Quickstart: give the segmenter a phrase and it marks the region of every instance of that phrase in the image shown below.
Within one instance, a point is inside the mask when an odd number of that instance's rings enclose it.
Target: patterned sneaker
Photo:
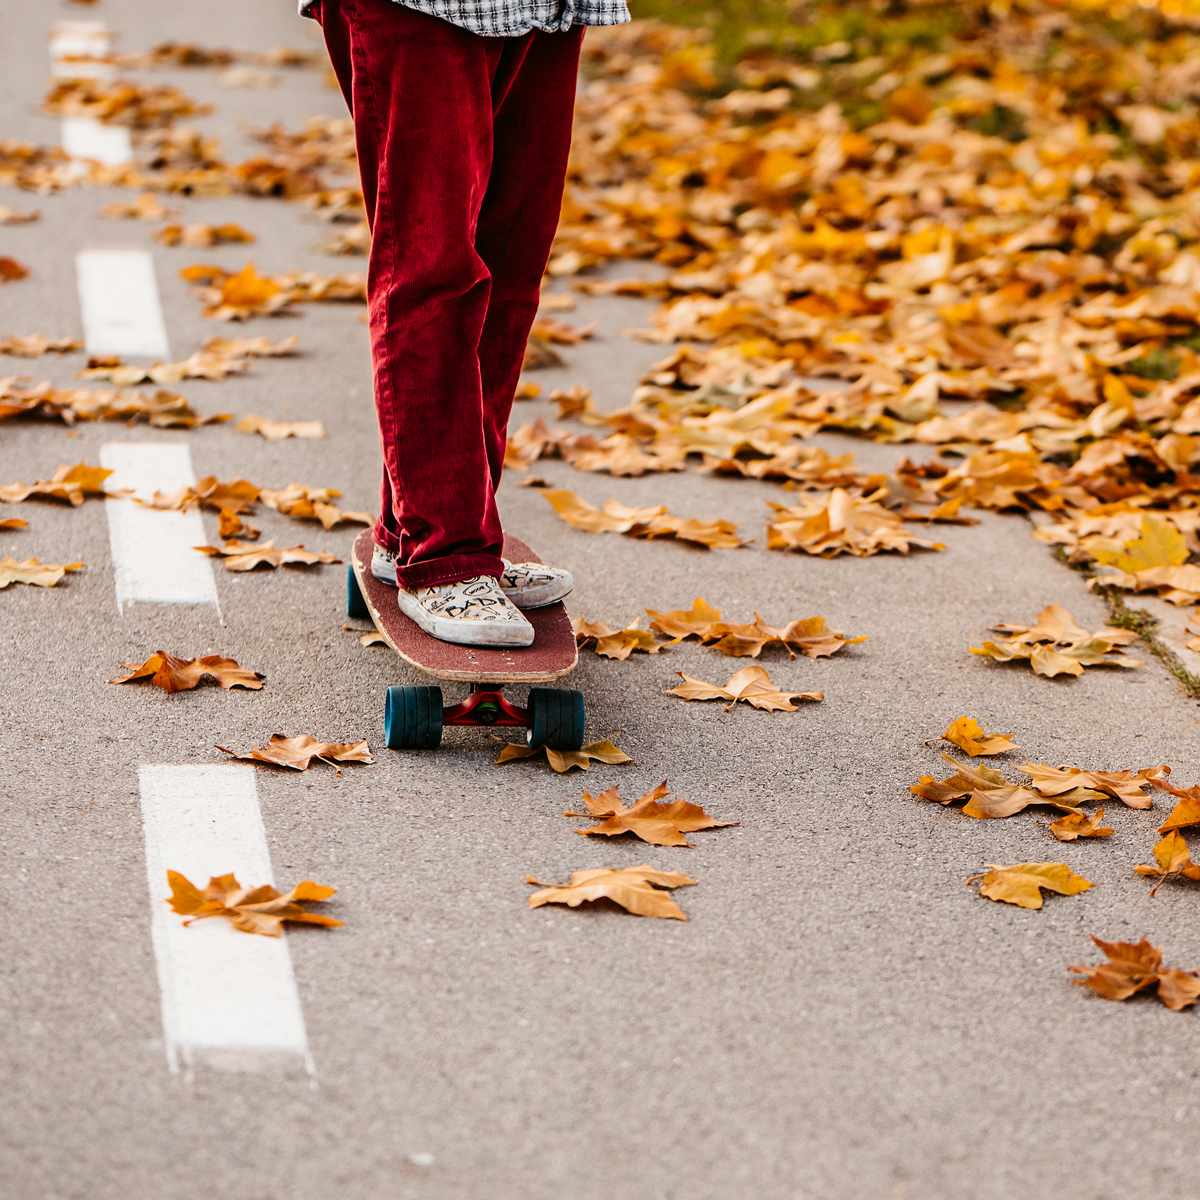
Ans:
[[[573,589],[573,577],[568,571],[535,563],[514,564],[506,560],[502,560],[504,568],[499,584],[510,601],[520,609],[535,609],[555,603],[563,599]]]
[[[513,564],[507,560],[502,560],[504,568],[499,585],[513,604],[522,609],[531,609],[546,606],[563,599],[573,589],[573,577],[565,570],[534,563]],[[375,578],[393,587],[397,586],[396,565],[398,554],[375,545],[370,569]]]
[[[534,641],[534,629],[509,600],[492,576],[477,576],[461,581],[410,590],[397,588],[398,605],[401,611],[434,638],[452,643],[485,646],[528,646]]]

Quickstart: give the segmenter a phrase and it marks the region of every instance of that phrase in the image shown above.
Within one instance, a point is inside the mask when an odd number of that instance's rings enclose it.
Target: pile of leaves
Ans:
[[[1135,631],[1109,627],[1090,633],[1077,625],[1071,613],[1055,603],[1043,609],[1036,625],[1001,624],[992,628],[1012,635],[1008,640],[986,640],[980,648],[969,647],[971,653],[1001,662],[1028,661],[1034,673],[1047,677],[1063,674],[1080,676],[1088,666],[1109,665],[1125,667],[1138,667],[1141,662],[1119,653],[1120,648],[1137,639]]]

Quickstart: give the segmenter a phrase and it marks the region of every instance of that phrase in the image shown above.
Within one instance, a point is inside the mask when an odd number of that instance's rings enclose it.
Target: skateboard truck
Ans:
[[[443,709],[442,726],[513,726],[524,727],[530,724],[530,710],[512,705],[501,692],[503,685],[490,685],[474,683],[469,698],[457,704]]]

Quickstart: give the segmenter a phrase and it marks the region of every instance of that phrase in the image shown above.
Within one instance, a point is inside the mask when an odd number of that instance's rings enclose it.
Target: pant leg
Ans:
[[[569,151],[580,52],[584,30],[578,27],[565,32],[534,32],[524,38],[510,38],[497,67],[492,86],[494,113],[492,170],[478,221],[476,247],[492,278],[490,299],[479,348],[486,452],[493,487],[498,486],[502,472],[508,422],[530,329],[537,313],[541,282],[558,224]]]
[[[476,230],[492,167],[493,79],[507,43],[521,39],[484,38],[389,0],[322,0],[320,17],[335,69],[352,111],[372,248],[368,269],[368,304],[377,407],[386,479],[376,541],[400,553],[399,581],[409,589],[500,571],[502,537],[488,455],[479,354],[491,288],[490,272],[475,248]]]

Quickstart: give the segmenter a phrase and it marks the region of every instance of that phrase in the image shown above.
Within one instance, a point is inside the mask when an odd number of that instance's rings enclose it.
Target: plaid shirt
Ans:
[[[576,25],[592,25],[601,26],[621,24],[631,19],[625,0],[396,0],[407,7],[442,19],[481,36],[521,36],[535,29],[550,32],[565,31]],[[300,15],[314,0],[300,0]]]

